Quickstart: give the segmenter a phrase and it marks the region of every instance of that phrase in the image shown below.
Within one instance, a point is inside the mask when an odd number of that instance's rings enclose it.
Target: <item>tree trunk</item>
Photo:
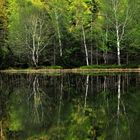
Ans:
[[[129,62],[129,55],[127,51],[126,58],[126,63],[128,66]]]
[[[86,59],[86,65],[89,66],[89,62],[88,57],[89,59],[88,55],[88,51],[86,42],[85,31],[83,25],[82,26],[83,38],[84,47],[85,51]]]
[[[117,42],[117,53],[118,65],[121,65],[120,54],[120,42]]]
[[[54,50],[53,55],[53,65],[56,65],[56,51],[55,44],[55,40],[54,42],[54,48],[53,52]]]
[[[34,66],[38,67],[37,66],[35,55],[35,51],[33,49],[32,54],[32,59]]]
[[[37,68],[36,56],[36,52],[35,39],[35,35],[33,35],[33,42],[32,55],[32,59],[33,63]]]
[[[90,59],[91,63],[90,61],[91,66],[93,63],[93,47],[91,43],[91,57],[90,55],[91,59],[90,57],[91,61]]]
[[[107,52],[103,52],[103,54],[104,64],[107,64],[107,59],[106,58]]]
[[[61,58],[63,54],[62,49],[62,43],[61,38],[60,29],[59,25],[57,12],[55,10],[55,12],[56,25],[57,27],[56,26],[57,30],[58,38],[59,46],[59,48],[60,50],[59,49],[60,53]]]
[[[91,50],[90,55],[90,65],[94,64],[93,63],[93,43],[92,38],[93,40],[93,33],[92,35],[93,29],[93,23],[92,25],[93,21],[93,17],[91,15],[91,29],[90,27],[91,31],[90,30],[91,34],[91,43],[90,52]]]
[[[118,25],[116,25],[116,29],[117,43],[117,61],[118,65],[121,65],[120,52],[120,40],[119,33],[119,29]]]
[[[99,64],[98,59],[98,49],[96,49],[96,64],[98,65]]]

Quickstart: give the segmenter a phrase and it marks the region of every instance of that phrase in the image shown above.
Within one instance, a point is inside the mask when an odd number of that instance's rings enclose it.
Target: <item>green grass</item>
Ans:
[[[8,70],[32,70],[45,69],[64,69],[62,68],[64,67],[55,65],[53,66],[44,66],[30,67],[26,68],[14,67],[9,67]]]
[[[61,66],[47,66],[46,69],[63,69],[63,67]]]
[[[80,69],[107,69],[120,68],[124,68],[122,69],[129,68],[139,68],[140,66],[140,65],[133,64],[135,65],[119,65],[121,66],[117,65],[93,65],[85,66],[81,66]]]
[[[28,68],[30,69],[64,69],[62,68],[64,67],[55,65],[53,66],[43,66],[33,67]]]

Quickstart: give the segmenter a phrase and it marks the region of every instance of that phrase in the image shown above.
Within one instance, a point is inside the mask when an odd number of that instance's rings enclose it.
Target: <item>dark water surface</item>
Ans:
[[[125,73],[121,74],[96,74],[90,75],[70,74],[52,75],[18,74],[0,74],[0,140],[140,140],[140,73]]]

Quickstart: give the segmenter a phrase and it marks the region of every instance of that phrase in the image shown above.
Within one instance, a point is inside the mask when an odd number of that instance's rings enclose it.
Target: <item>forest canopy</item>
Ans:
[[[102,64],[106,65],[113,64],[121,65],[128,64],[126,65],[140,64],[140,16],[140,4],[139,0],[66,0],[0,0],[0,68],[19,67],[25,68],[32,67],[58,65],[66,68],[77,67],[85,65],[98,65]]]

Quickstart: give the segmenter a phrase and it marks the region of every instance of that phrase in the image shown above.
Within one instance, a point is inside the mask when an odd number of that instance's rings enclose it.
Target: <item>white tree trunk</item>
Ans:
[[[89,59],[88,55],[88,51],[86,42],[85,31],[83,25],[82,26],[83,37],[84,49],[85,49],[86,61],[87,67],[89,64],[89,60],[87,59]]]
[[[116,29],[117,43],[117,59],[118,65],[121,65],[120,52],[120,41],[119,32],[119,28],[116,24]]]
[[[32,53],[32,60],[34,65],[37,66],[36,57],[36,51],[35,40],[35,36],[34,34],[32,40],[33,38],[33,42],[32,46],[33,44]]]
[[[47,43],[45,42],[44,41],[44,27],[46,27],[46,25],[43,18],[42,20],[40,17],[40,15],[33,15],[31,16],[30,16],[29,20],[25,26],[26,34],[25,43],[31,55],[30,54],[30,58],[31,60],[33,65],[37,67],[39,62],[39,56],[42,51],[47,47]],[[32,40],[32,45],[30,41]]]
[[[119,0],[110,0],[112,1],[112,5],[115,22],[116,37],[116,41],[117,53],[117,61],[118,65],[121,65],[121,51],[120,53],[121,46],[121,42],[123,38],[125,29],[128,19],[128,13],[129,9],[127,6],[126,13],[123,14],[125,15],[121,15],[125,17],[123,21],[120,22],[119,16],[119,12],[120,12],[119,6],[122,6],[119,4],[121,4]]]
[[[119,5],[118,0],[116,1],[117,0],[112,0],[113,7],[115,20],[115,24],[116,34],[116,40],[117,54],[117,61],[118,65],[121,65],[120,58],[120,34],[119,36],[120,27],[118,17],[117,13],[118,15],[117,11],[118,13],[118,3]]]
[[[55,12],[56,25],[57,27],[56,26],[57,30],[58,38],[59,44],[60,54],[61,58],[63,54],[62,49],[62,43],[61,38],[60,29],[59,25],[57,12],[55,10]]]

